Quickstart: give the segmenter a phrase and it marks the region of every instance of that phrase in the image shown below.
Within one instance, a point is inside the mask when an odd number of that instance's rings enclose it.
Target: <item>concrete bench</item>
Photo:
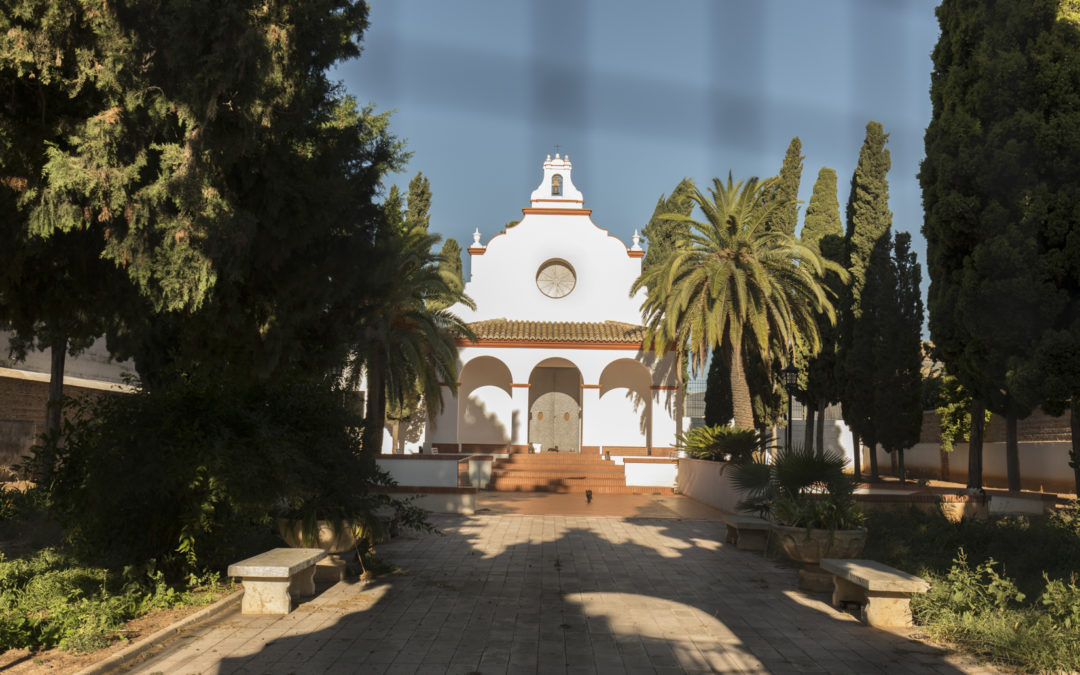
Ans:
[[[242,579],[244,590],[242,605],[242,614],[288,614],[292,608],[292,597],[315,595],[314,579],[315,564],[327,556],[327,551],[317,548],[277,548],[229,566],[228,576]]]
[[[726,528],[726,542],[734,544],[738,550],[765,551],[771,523],[763,519],[751,516],[726,515],[722,518]]]
[[[862,620],[869,625],[877,627],[905,627],[913,625],[909,600],[914,593],[926,593],[930,587],[929,583],[918,577],[871,560],[823,558],[820,562],[821,569],[833,574],[834,590],[832,600],[834,606],[839,607],[846,602],[859,603],[862,608]]]

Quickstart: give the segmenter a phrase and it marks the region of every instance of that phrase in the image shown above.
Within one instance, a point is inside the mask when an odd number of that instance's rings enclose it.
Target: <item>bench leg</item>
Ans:
[[[878,627],[909,627],[913,624],[910,607],[910,595],[905,593],[885,593],[867,594],[867,601],[863,610],[863,619],[868,625]]]
[[[833,579],[833,588],[832,603],[834,607],[839,607],[845,602],[864,604],[866,597],[865,591],[862,587],[834,574]]]
[[[279,615],[288,614],[292,607],[292,601],[289,593],[290,583],[288,579],[247,578],[243,579],[244,594],[242,600],[242,614],[268,614]]]
[[[314,576],[316,571],[314,566],[310,566],[298,572],[292,576],[288,588],[289,594],[295,597],[300,597],[311,596],[315,594]]]
[[[757,551],[762,551],[766,550],[769,532],[764,530],[754,530],[744,529],[739,531],[736,546],[738,550]]]

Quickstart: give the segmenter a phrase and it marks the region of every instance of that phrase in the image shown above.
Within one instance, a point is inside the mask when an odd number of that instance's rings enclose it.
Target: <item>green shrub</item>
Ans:
[[[912,598],[913,617],[932,638],[947,640],[998,663],[1016,667],[1029,672],[1073,671],[1080,667],[1080,626],[1076,623],[1080,612],[1080,591],[1072,580],[1069,584],[1049,580],[1037,603],[1023,604],[1026,597],[1012,580],[1000,574],[994,559],[988,559],[971,570],[962,549],[945,577],[930,577],[933,584],[929,593]]]
[[[766,431],[742,429],[725,425],[713,425],[694,428],[677,436],[677,445],[685,450],[691,458],[719,461],[743,462],[752,460],[755,455],[764,456],[765,452],[773,448],[771,435]]]
[[[1074,574],[1080,562],[1080,507],[1074,502],[1048,517],[950,521],[940,513],[928,513],[913,509],[902,512],[874,511],[869,514],[869,534],[864,556],[927,578],[932,584],[931,592],[911,599],[914,618],[931,637],[952,642],[996,662],[1034,672],[1080,670],[1080,591]],[[967,560],[979,561],[972,570]]]
[[[253,550],[244,547],[272,533],[271,516],[277,511],[331,493],[345,510],[365,507],[370,500],[366,489],[378,476],[372,456],[359,452],[360,420],[344,406],[341,392],[325,382],[281,381],[265,384],[220,379],[211,382],[183,380],[163,388],[81,402],[75,416],[55,441],[38,449],[41,457],[59,462],[51,492],[54,508],[83,557],[110,568],[154,559],[171,579],[206,569],[220,569]]]
[[[161,572],[150,566],[125,569],[118,573],[101,568],[83,566],[69,556],[49,548],[29,558],[0,562],[0,649],[59,647],[66,650],[84,652],[104,647],[114,639],[116,631],[127,621],[154,609],[167,608],[182,604],[204,604],[213,600],[219,591],[227,590],[213,578],[190,578],[182,591],[167,585]]]
[[[855,480],[843,471],[846,461],[843,456],[831,451],[816,454],[813,450],[796,447],[779,449],[771,463],[745,462],[736,465],[732,474],[733,485],[746,497],[737,506],[742,511],[756,511],[771,518],[782,525],[818,529],[852,529],[862,525],[864,517],[854,500]]]

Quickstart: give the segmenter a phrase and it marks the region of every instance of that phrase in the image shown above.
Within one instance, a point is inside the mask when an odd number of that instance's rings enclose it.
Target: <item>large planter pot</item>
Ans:
[[[799,574],[799,587],[805,590],[818,591],[832,591],[832,575],[821,569],[819,563],[822,558],[852,558],[858,556],[866,545],[867,529],[839,530],[811,529],[773,524],[772,528],[773,536],[786,556],[802,564]]]
[[[315,542],[310,546],[327,551],[328,556],[316,564],[315,581],[339,581],[345,578],[347,562],[356,556],[356,539],[352,528],[344,527],[338,532],[330,521],[318,521]],[[302,535],[302,521],[283,518],[278,518],[279,531],[286,544],[294,548],[307,548]]]

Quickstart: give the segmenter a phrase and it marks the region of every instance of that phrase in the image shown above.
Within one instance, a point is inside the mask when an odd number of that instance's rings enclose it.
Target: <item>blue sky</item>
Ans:
[[[912,232],[925,275],[921,196],[916,176],[923,153],[923,134],[930,117],[930,54],[940,32],[930,0],[677,0],[670,2],[627,0],[454,0],[374,0],[362,58],[342,65],[336,74],[356,98],[395,111],[391,126],[413,154],[408,170],[393,179],[403,187],[418,169],[430,178],[433,195],[431,229],[466,246],[478,226],[485,241],[518,218],[541,177],[541,161],[558,143],[574,164],[573,178],[597,224],[625,241],[648,221],[658,198],[687,176],[702,186],[731,170],[735,178],[776,175],[791,137],[800,136],[805,156],[799,222],[820,167],[836,169],[842,209],[868,119],[884,124],[893,161],[889,177],[894,230]]]

